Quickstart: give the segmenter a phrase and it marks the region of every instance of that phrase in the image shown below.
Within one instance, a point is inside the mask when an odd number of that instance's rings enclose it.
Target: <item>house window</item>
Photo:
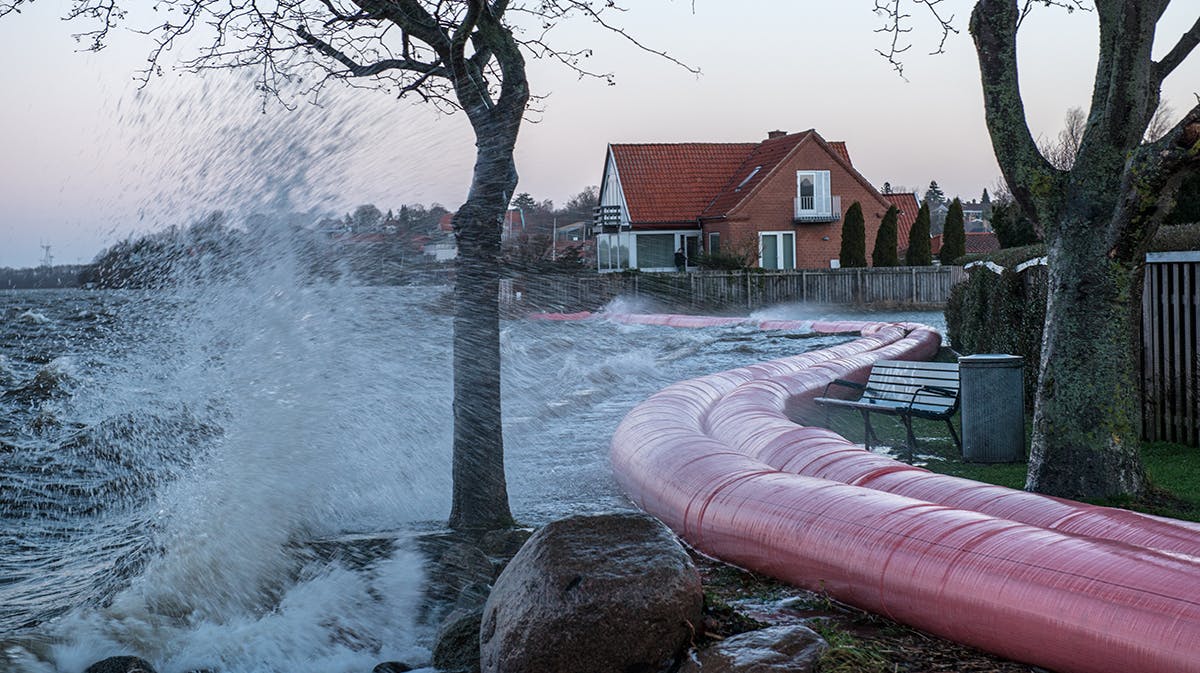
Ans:
[[[623,238],[627,238],[628,234],[602,234],[597,236],[597,258],[599,271],[614,271],[626,269],[629,265],[629,250]]]
[[[790,270],[795,268],[795,256],[794,234],[790,232],[775,232],[771,233],[759,233],[760,245],[759,266],[764,269]]]
[[[719,254],[719,232],[710,232],[708,236],[707,254],[711,255]]]
[[[636,238],[636,254],[637,266],[642,269],[659,268],[674,268],[675,234],[638,234]]]
[[[797,194],[795,207],[797,219],[814,216],[826,217],[832,215],[832,205],[830,173],[828,170],[797,171]]]
[[[814,205],[814,182],[811,176],[804,175],[799,178],[798,192],[800,200],[800,209],[805,210],[812,210]]]

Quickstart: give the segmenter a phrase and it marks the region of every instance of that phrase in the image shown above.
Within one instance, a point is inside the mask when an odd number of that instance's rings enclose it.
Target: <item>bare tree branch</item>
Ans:
[[[986,122],[1000,166],[1017,202],[1032,221],[1039,222],[1053,218],[1046,205],[1037,199],[1030,187],[1035,184],[1044,186],[1061,180],[1061,173],[1042,156],[1029,130],[1020,91],[1017,69],[1016,37],[1020,11],[1012,0],[980,0],[971,16],[970,28],[979,57],[983,90]]]
[[[1182,35],[1177,43],[1156,65],[1156,72],[1157,80],[1160,85],[1170,73],[1176,69],[1191,53],[1200,42],[1200,16],[1190,29]]]
[[[319,52],[337,61],[346,67],[350,75],[357,77],[367,77],[377,75],[389,70],[405,70],[421,73],[421,77],[414,81],[418,86],[432,76],[450,78],[449,70],[437,63],[427,63],[409,59],[386,59],[365,65],[356,62],[344,53],[312,34],[303,26],[298,26],[295,33]]]

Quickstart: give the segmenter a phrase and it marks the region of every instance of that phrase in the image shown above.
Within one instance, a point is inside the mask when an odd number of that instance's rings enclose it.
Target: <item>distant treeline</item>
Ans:
[[[102,251],[93,262],[81,270],[79,282],[85,287],[108,288],[155,288],[216,282],[237,282],[283,267],[292,280],[303,282],[318,279],[337,280],[353,274],[356,280],[379,281],[373,276],[395,271],[389,260],[380,255],[380,247],[395,248],[384,237],[373,238],[352,247],[339,244],[341,234],[306,226],[314,218],[293,214],[280,218],[252,217],[235,227],[223,213],[216,212],[186,227],[175,227],[123,240]],[[360,264],[357,258],[370,252],[371,264]]]
[[[86,267],[82,265],[58,265],[54,266],[16,269],[10,268],[0,268],[0,289],[39,289],[70,288],[79,287],[81,283],[81,274]]]

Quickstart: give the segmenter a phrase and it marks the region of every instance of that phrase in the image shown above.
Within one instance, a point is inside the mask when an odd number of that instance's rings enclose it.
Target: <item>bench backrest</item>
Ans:
[[[882,404],[907,406],[911,400],[915,406],[927,411],[949,411],[957,408],[959,387],[959,371],[957,363],[882,360],[873,365],[863,397]],[[946,392],[918,391],[923,387],[935,388]]]

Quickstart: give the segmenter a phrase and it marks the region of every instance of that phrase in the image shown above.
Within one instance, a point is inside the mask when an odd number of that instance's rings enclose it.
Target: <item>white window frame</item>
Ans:
[[[764,237],[771,236],[775,238],[776,254],[776,259],[781,266],[774,267],[770,270],[794,270],[796,267],[796,236],[794,231],[778,230],[780,231],[762,231],[758,232],[758,259],[759,267],[765,269],[768,267],[763,266]],[[791,267],[783,266],[785,258],[784,252],[785,248],[784,240],[786,236],[791,239],[792,253]]]
[[[642,267],[638,259],[636,249],[636,237],[640,235],[653,235],[674,234],[674,241],[673,250],[677,250],[685,246],[685,237],[690,236],[700,237],[701,233],[699,229],[693,230],[673,230],[633,232],[630,239],[630,268],[635,268],[641,271],[658,272],[673,272],[677,271],[676,267]],[[689,260],[688,268],[695,268],[694,260]]]
[[[795,212],[814,215],[832,215],[831,179],[829,170],[801,170],[796,173],[796,197],[798,203],[801,196],[800,186],[804,178],[809,178],[813,185],[813,203],[812,208],[802,209],[798,207]]]

